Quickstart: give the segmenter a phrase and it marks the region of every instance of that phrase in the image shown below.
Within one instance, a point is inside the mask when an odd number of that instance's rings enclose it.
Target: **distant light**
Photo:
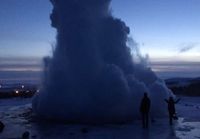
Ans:
[[[21,86],[22,90],[25,86],[23,85]]]
[[[2,85],[0,85],[0,88],[2,88]]]
[[[35,92],[39,93],[41,91],[39,89]]]
[[[31,91],[27,90],[26,93],[29,93]]]
[[[17,94],[20,92],[17,90],[14,92]]]

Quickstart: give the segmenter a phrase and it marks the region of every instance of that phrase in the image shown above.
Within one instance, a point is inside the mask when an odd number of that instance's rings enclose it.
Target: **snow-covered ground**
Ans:
[[[200,97],[193,98],[191,97],[182,97],[181,102],[177,106],[177,110],[179,118],[180,117],[178,121],[175,121],[173,126],[169,126],[167,117],[160,119],[156,119],[155,122],[151,123],[149,130],[141,128],[141,120],[136,120],[132,123],[120,125],[100,125],[102,126],[94,125],[74,125],[57,123],[50,123],[40,122],[36,121],[31,118],[31,99],[19,99],[0,100],[0,120],[6,125],[3,133],[0,133],[0,139],[20,139],[21,135],[26,131],[29,131],[31,135],[31,139],[134,139],[182,139],[200,139]]]

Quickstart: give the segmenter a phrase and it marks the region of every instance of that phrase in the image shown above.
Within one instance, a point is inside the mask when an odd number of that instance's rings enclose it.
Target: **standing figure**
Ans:
[[[144,96],[141,101],[140,110],[142,116],[142,120],[143,128],[148,128],[149,116],[149,114],[151,102],[148,96],[147,97],[147,93],[144,93]]]
[[[179,102],[181,100],[179,99],[175,101],[173,98],[174,97],[169,97],[168,101],[166,98],[165,101],[167,102],[168,106],[169,120],[170,125],[172,125],[172,121],[174,116],[175,116],[176,112],[175,108],[175,104]]]

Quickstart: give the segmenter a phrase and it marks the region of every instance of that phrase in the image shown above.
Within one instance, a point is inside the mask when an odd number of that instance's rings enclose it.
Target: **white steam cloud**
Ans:
[[[152,100],[152,106],[151,110],[153,114],[159,116],[165,113],[165,105],[164,98],[168,97],[171,93],[162,81],[154,74],[150,68],[146,67],[142,59],[140,62],[134,63],[133,58],[138,56],[136,55],[131,55],[130,47],[127,46],[128,37],[127,37],[130,31],[124,22],[119,19],[113,17],[110,11],[109,5],[111,0],[51,0],[54,7],[51,17],[53,27],[57,28],[57,43],[53,54],[53,58],[46,58],[45,70],[44,87],[42,91],[36,95],[33,101],[33,109],[35,113],[44,118],[51,119],[62,120],[79,123],[107,123],[126,122],[139,115],[139,104],[144,92],[147,92]]]

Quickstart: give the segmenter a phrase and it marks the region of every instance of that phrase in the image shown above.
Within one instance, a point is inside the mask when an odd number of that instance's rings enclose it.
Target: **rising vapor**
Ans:
[[[112,16],[110,8],[110,4],[111,0],[50,0],[54,7],[51,16],[52,24],[57,30],[57,43],[52,58],[46,59],[43,89],[40,93],[36,95],[33,101],[33,109],[36,114],[44,118],[51,119],[62,120],[79,123],[107,123],[126,122],[139,115],[139,104],[144,92],[147,91],[152,100],[152,112],[154,115],[162,115],[165,111],[163,107],[165,106],[163,99],[167,97],[171,93],[160,79],[147,67],[142,62],[135,64],[130,49],[127,45],[128,37],[130,30],[123,21]]]
[[[180,50],[179,48],[179,53],[184,53],[189,51],[195,48],[198,44],[199,43],[184,43],[183,45],[182,43]]]

